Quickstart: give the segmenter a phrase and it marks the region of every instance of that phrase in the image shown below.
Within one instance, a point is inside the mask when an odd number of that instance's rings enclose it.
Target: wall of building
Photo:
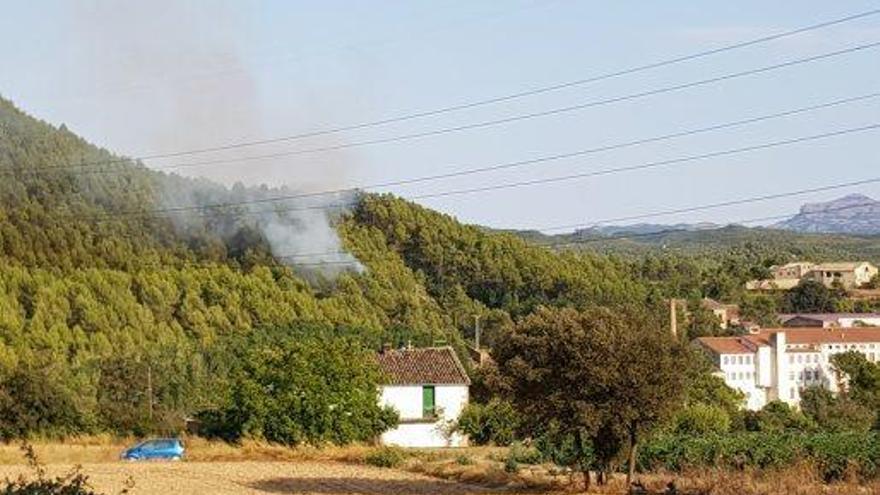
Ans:
[[[422,409],[423,385],[405,385],[403,386],[381,386],[380,404],[394,407],[400,414],[401,423],[398,427],[383,434],[381,440],[383,444],[405,447],[453,447],[466,445],[466,439],[457,433],[449,438],[444,430],[452,421],[456,420],[469,401],[469,391],[466,385],[435,385],[435,405],[437,418],[424,419]]]
[[[839,376],[834,372],[831,360],[832,355],[850,351],[861,352],[871,362],[880,362],[880,343],[822,344],[817,346],[801,344],[787,344],[784,333],[776,333],[771,346],[760,346],[754,354],[721,354],[714,358],[727,385],[746,395],[746,409],[759,410],[769,402],[777,399],[797,408],[800,402],[800,390],[813,386],[821,386],[834,392],[838,391]]]
[[[727,354],[719,356],[719,366],[726,384],[744,394],[746,399],[745,408],[752,410],[760,409],[766,402],[766,390],[759,386],[760,378],[758,360],[758,354],[741,354]]]
[[[848,328],[852,327],[863,326],[876,326],[880,327],[880,317],[848,317],[844,318],[839,318],[838,322],[840,327]]]

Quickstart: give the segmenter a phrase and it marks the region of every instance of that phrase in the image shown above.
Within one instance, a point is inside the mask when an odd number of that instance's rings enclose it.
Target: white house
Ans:
[[[753,334],[731,337],[705,337],[696,339],[695,343],[708,353],[728,386],[745,393],[747,409],[758,410],[772,400],[780,400],[794,406],[799,406],[801,390],[811,386],[822,386],[836,393],[840,379],[829,360],[835,354],[851,351],[863,353],[870,362],[880,362],[880,328],[870,327],[844,328],[810,328],[795,328],[765,329]]]
[[[466,438],[458,434],[449,434],[447,430],[450,423],[456,420],[468,402],[470,379],[452,347],[385,349],[378,356],[378,362],[385,379],[380,388],[382,404],[393,407],[400,413],[400,426],[384,433],[381,438],[382,444],[406,447],[456,447],[466,445]]]

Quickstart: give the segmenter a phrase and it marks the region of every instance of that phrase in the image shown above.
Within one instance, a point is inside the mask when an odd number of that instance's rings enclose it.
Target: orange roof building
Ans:
[[[766,329],[740,336],[724,337],[704,337],[696,339],[694,343],[710,357],[729,386],[742,392],[746,398],[744,406],[753,410],[760,409],[770,401],[780,400],[795,406],[799,405],[801,389],[813,386],[821,386],[835,392],[841,388],[841,378],[831,364],[830,358],[835,354],[851,351],[863,353],[869,361],[880,362],[880,327],[829,328],[806,327]]]

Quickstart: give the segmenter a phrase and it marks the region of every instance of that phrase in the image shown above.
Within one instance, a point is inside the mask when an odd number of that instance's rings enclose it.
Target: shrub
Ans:
[[[525,464],[529,465],[540,464],[544,459],[542,453],[537,448],[524,446],[522,443],[516,442],[512,444],[508,453],[508,459],[513,459],[519,464]]]
[[[101,495],[89,486],[88,477],[81,472],[79,466],[66,475],[53,478],[47,477],[45,470],[39,462],[32,447],[27,444],[23,444],[22,449],[29,466],[34,472],[34,479],[29,479],[23,475],[15,480],[6,480],[0,488],[0,495]],[[127,494],[134,485],[130,477],[125,483],[125,487],[119,495]]]
[[[661,469],[676,472],[688,469],[699,469],[715,467],[735,469],[775,469],[788,467],[802,460],[815,464],[818,475],[828,481],[840,479],[851,473],[866,479],[877,478],[880,474],[880,434],[852,432],[836,433],[825,432],[816,434],[768,432],[743,432],[723,435],[659,435],[644,444],[639,452],[639,468],[645,471]]]
[[[396,468],[403,464],[406,456],[405,452],[402,449],[394,447],[382,447],[369,452],[364,459],[367,464],[377,467],[388,468]]]
[[[519,469],[519,464],[513,456],[508,456],[505,462],[504,466],[505,472],[513,474],[517,473]]]
[[[513,442],[519,423],[518,415],[509,402],[495,399],[486,404],[471,403],[467,405],[460,415],[455,426],[455,430],[468,436],[471,442],[477,445],[495,444],[501,446],[509,445]]]
[[[728,413],[722,408],[718,406],[698,403],[687,407],[678,413],[674,419],[674,424],[673,429],[675,433],[680,434],[702,435],[707,434],[721,434],[726,433],[730,430],[731,424],[731,419]]]
[[[456,457],[456,463],[459,465],[464,466],[468,466],[473,464],[474,462],[472,458],[466,455],[463,454]]]

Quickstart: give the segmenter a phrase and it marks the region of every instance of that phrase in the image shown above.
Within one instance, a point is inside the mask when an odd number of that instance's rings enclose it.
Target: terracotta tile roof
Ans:
[[[880,327],[831,328],[804,327],[804,328],[792,327],[794,328],[774,329],[766,329],[759,332],[758,336],[764,336],[769,339],[769,335],[781,331],[786,333],[786,342],[790,344],[813,344],[836,343],[875,343],[880,342]]]
[[[764,329],[755,334],[732,337],[702,337],[697,339],[698,344],[718,354],[739,354],[754,353],[757,347],[770,345],[773,333],[785,332],[786,344],[817,344],[856,343],[880,343],[880,327],[834,328],[800,327],[772,329]]]
[[[385,377],[385,385],[391,385],[449,384],[454,385],[470,385],[470,380],[465,370],[454,351],[451,347],[434,347],[391,350],[385,350],[377,355],[378,364]]]
[[[841,319],[875,318],[880,318],[880,313],[799,313],[795,314],[780,314],[779,316],[780,320],[784,322],[794,318],[801,318],[821,321],[824,322],[835,322]]]
[[[744,337],[701,337],[697,339],[697,342],[706,348],[719,354],[751,354],[755,352],[754,347],[749,345],[749,342]]]

